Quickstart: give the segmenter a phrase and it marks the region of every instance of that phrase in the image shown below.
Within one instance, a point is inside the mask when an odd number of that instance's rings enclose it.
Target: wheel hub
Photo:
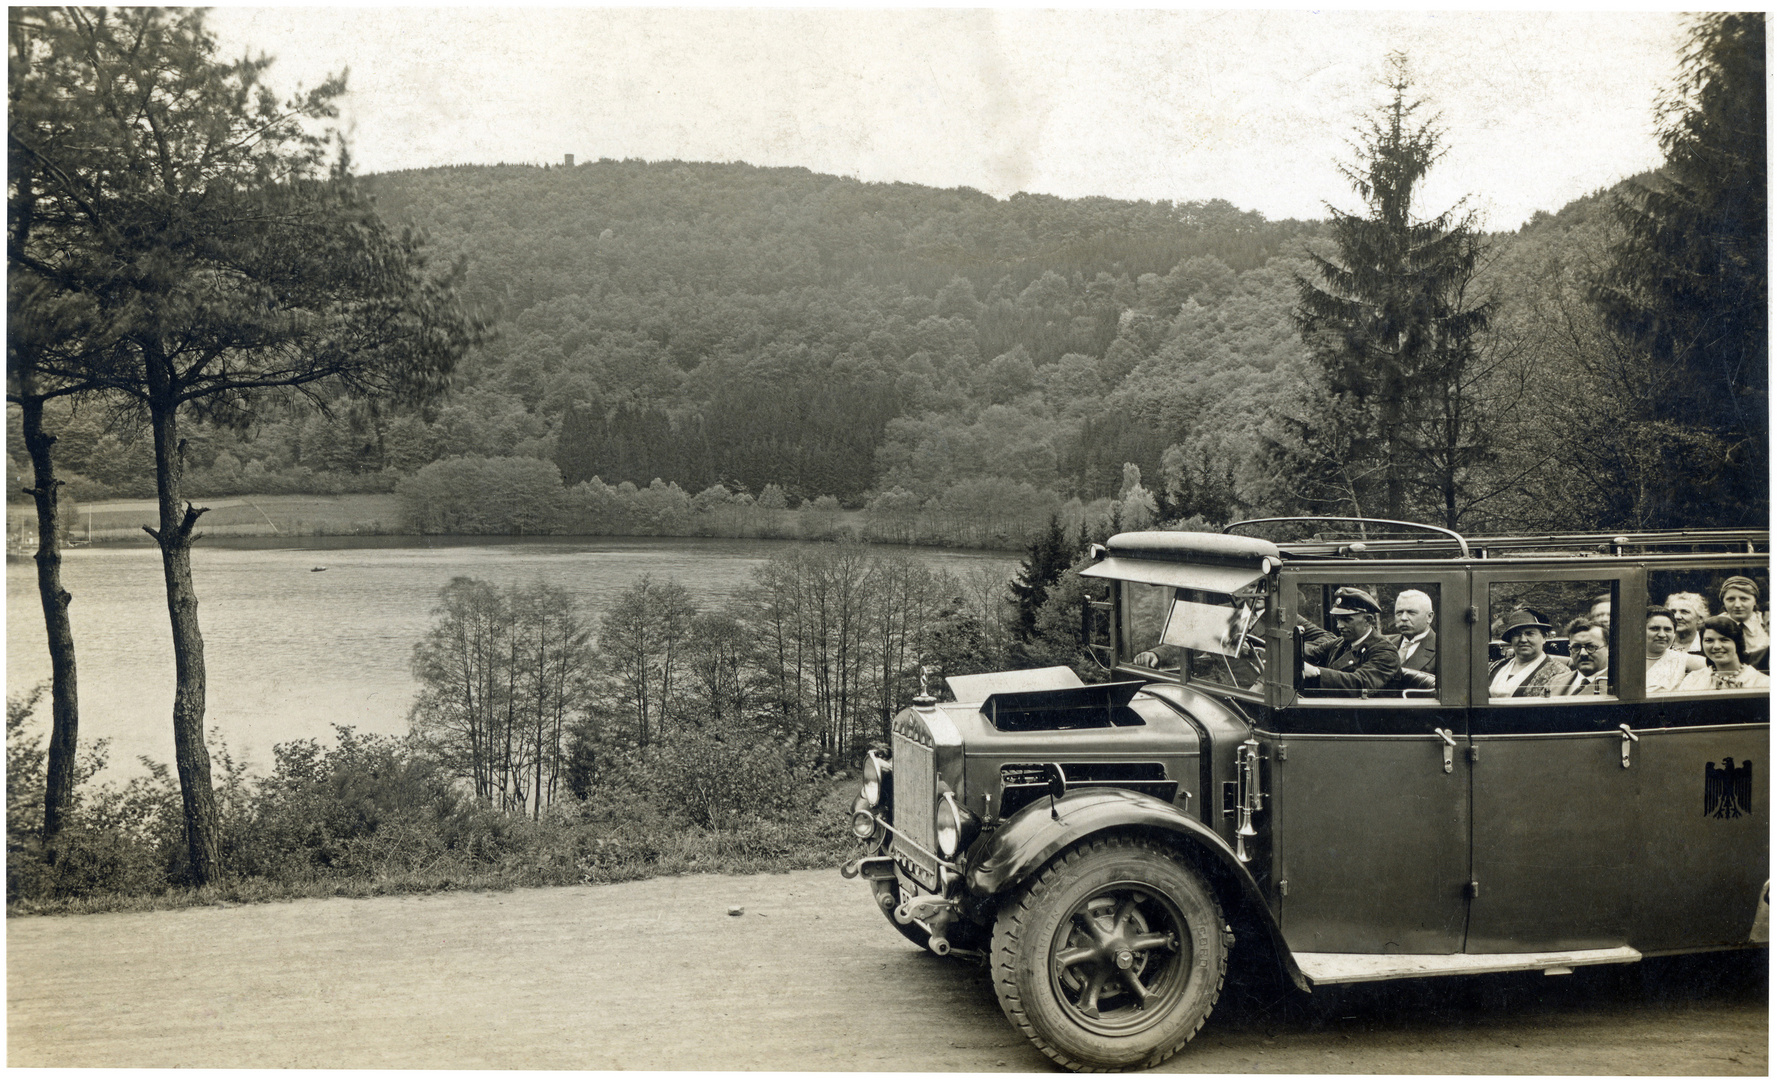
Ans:
[[[1057,947],[1052,951],[1054,980],[1064,1005],[1088,1028],[1120,1032],[1141,1026],[1183,989],[1177,914],[1150,893],[1126,887],[1104,889],[1075,908],[1057,934]]]

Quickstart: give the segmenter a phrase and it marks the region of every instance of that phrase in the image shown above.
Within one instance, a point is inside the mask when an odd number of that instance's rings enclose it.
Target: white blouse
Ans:
[[[1743,665],[1738,671],[1732,674],[1721,674],[1707,667],[1692,671],[1674,688],[1675,692],[1762,688],[1770,686],[1770,677],[1749,665]]]

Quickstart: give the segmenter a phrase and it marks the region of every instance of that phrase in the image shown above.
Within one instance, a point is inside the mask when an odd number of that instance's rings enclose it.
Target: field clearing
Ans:
[[[401,526],[399,499],[393,493],[340,495],[256,495],[193,499],[193,504],[210,509],[200,521],[199,531],[214,536],[299,536],[378,535],[399,533]],[[149,540],[141,526],[155,524],[158,504],[153,499],[128,499],[79,504],[71,535],[77,542],[88,537],[88,524],[93,541]],[[21,526],[35,531],[35,509],[31,503],[7,504],[7,537],[18,537]]]
[[[337,495],[250,495],[192,499],[193,504],[210,509],[200,520],[199,533],[215,537],[280,537],[419,535],[405,528],[399,497],[392,493]],[[77,544],[89,539],[102,543],[151,543],[142,526],[155,524],[158,512],[154,499],[121,499],[75,504],[71,537]],[[9,502],[6,507],[6,534],[10,548],[16,549],[22,531],[34,541],[36,521],[34,504],[27,502]],[[763,528],[764,536],[793,539],[801,534],[801,515],[795,510],[780,510]],[[861,536],[866,525],[862,510],[841,510],[836,519],[839,528]],[[752,530],[737,538],[759,535],[761,530]]]

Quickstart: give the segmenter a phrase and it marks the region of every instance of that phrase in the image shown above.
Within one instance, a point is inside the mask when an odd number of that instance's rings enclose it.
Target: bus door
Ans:
[[[1642,572],[1633,567],[1474,570],[1471,589],[1479,609],[1473,641],[1470,730],[1473,747],[1471,900],[1464,952],[1488,953],[1609,948],[1627,944],[1641,840],[1637,812],[1637,772],[1632,765],[1646,660],[1641,644],[1646,592]],[[1488,644],[1503,633],[1512,638],[1490,650]]]
[[[1632,726],[1629,769],[1635,776],[1641,854],[1636,879],[1631,944],[1644,951],[1740,944],[1768,937],[1768,910],[1761,914],[1761,901],[1768,882],[1771,778],[1769,752],[1769,687],[1717,688],[1700,684],[1649,695]],[[1760,557],[1737,560],[1719,557],[1678,568],[1650,568],[1646,577],[1650,602],[1669,607],[1680,621],[1723,613],[1722,586],[1737,577],[1753,580],[1763,596],[1770,596],[1770,566]]]
[[[1468,685],[1467,580],[1461,572],[1394,567],[1286,573],[1280,588],[1282,627],[1286,632],[1300,620],[1319,630],[1331,630],[1334,590],[1350,585],[1364,590],[1382,607],[1378,628],[1401,651],[1395,616],[1404,594],[1407,612],[1428,608],[1425,629],[1411,634],[1408,666],[1419,675],[1397,677],[1381,689],[1340,687],[1301,677],[1304,650],[1327,660],[1325,635],[1306,629],[1295,638],[1290,664],[1274,665],[1278,701],[1262,739],[1269,759],[1272,869],[1285,939],[1296,952],[1454,954],[1463,948],[1469,856],[1469,804],[1466,711]]]

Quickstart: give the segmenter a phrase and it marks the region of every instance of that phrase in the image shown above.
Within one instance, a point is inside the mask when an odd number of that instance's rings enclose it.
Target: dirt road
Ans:
[[[752,877],[687,877],[596,887],[294,903],[153,913],[7,920],[8,1066],[1046,1071],[1050,1065],[1004,1021],[982,971],[913,949],[882,920],[863,885],[824,871]],[[1652,961],[1619,969],[1584,969],[1570,976],[1502,975],[1322,990],[1310,998],[1260,983],[1231,989],[1194,1044],[1160,1071],[1251,1072],[1766,1074],[1768,1067],[1765,962],[1763,953]]]

